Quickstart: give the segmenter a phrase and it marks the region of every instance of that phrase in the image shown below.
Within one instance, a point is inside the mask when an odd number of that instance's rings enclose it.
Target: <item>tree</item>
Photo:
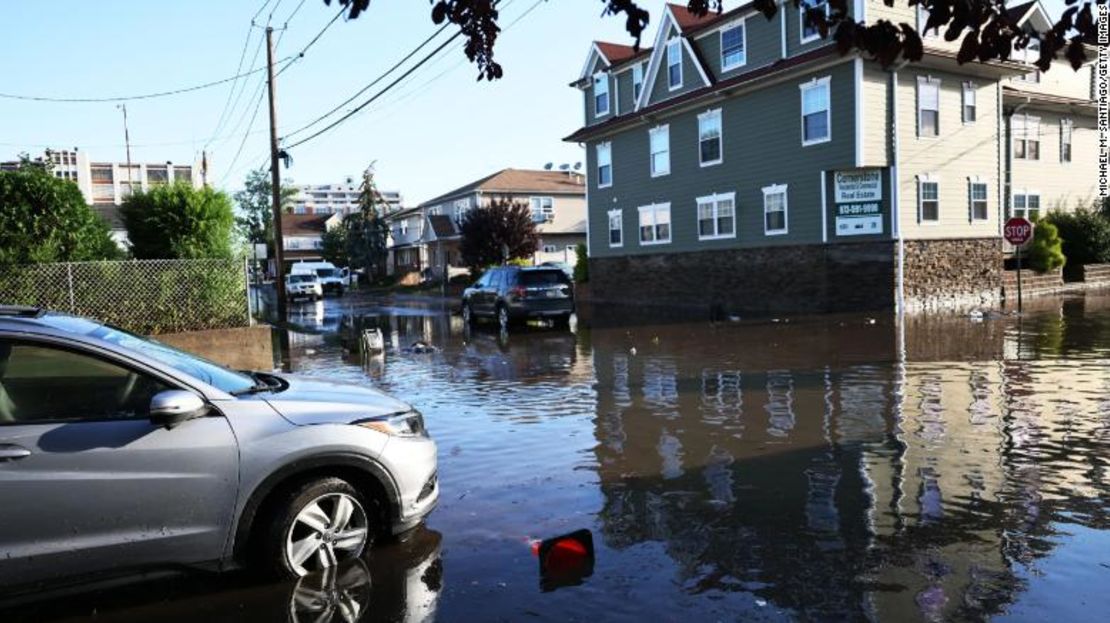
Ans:
[[[588,282],[589,278],[588,253],[586,243],[578,243],[576,246],[576,263],[574,269],[574,281],[577,283],[583,283]]]
[[[244,183],[244,189],[235,193],[234,197],[239,213],[235,220],[239,235],[249,243],[265,243],[272,250],[274,239],[272,205],[272,186],[270,172],[263,167],[249,172]],[[287,212],[292,211],[293,201],[297,194],[297,189],[283,183],[280,191],[282,209]]]
[[[384,218],[384,209],[378,210],[386,204],[376,187],[372,166],[365,170],[360,188],[359,210],[345,217],[341,225],[345,230],[347,254],[351,265],[363,268],[371,278],[376,279],[384,274],[388,252],[388,243],[389,227]]]
[[[1099,210],[1099,204],[1095,201],[1089,208],[1081,207],[1072,212],[1054,211],[1048,214],[1044,220],[1056,227],[1063,242],[1062,251],[1067,259],[1069,268],[1089,264],[1110,263],[1110,214],[1105,214]]]
[[[1042,273],[1062,267],[1065,263],[1065,257],[1062,251],[1062,243],[1056,226],[1045,219],[1037,219],[1033,239],[1029,246],[1028,252],[1029,264],[1032,269]]]
[[[348,230],[343,222],[338,226],[326,230],[322,236],[321,254],[325,260],[337,266],[348,266],[350,263],[350,257],[348,251]]]
[[[940,31],[949,42],[964,36],[957,59],[960,63],[1008,59],[1013,49],[1025,49],[1031,40],[1040,40],[1040,56],[1036,65],[1047,72],[1052,61],[1062,52],[1076,70],[1087,60],[1084,44],[1094,44],[1098,39],[1093,4],[1105,4],[1106,0],[1067,0],[1069,6],[1051,28],[1029,34],[1018,27],[1016,18],[1006,10],[1006,0],[883,0],[888,7],[902,1],[912,7],[919,5],[926,7],[929,17],[922,31]],[[805,15],[807,23],[818,30],[822,38],[833,37],[842,55],[854,50],[889,66],[901,58],[914,63],[922,58],[923,46],[920,34],[912,24],[878,20],[868,25],[849,17],[849,0],[828,0],[829,16],[822,10],[808,10]],[[468,59],[477,65],[480,79],[493,80],[503,77],[502,67],[494,60],[494,50],[498,34],[499,2],[488,0],[432,0],[431,19],[436,24],[449,23],[457,25],[465,42],[464,51]],[[638,48],[651,16],[633,0],[601,0],[604,16],[625,16],[625,27]],[[687,0],[688,10],[698,16],[724,11],[724,0]],[[370,0],[337,0],[347,11],[347,19],[355,19],[369,7]],[[776,0],[755,0],[752,6],[771,21],[780,9]],[[795,9],[803,0],[789,0]],[[329,7],[333,0],[323,0]]]
[[[139,259],[175,259],[232,258],[232,236],[235,221],[231,201],[225,193],[207,187],[197,189],[186,183],[175,183],[171,185],[159,185],[146,192],[138,192],[126,198],[121,210],[134,256]]]
[[[18,170],[0,172],[0,265],[117,259],[123,254],[111,237],[109,227],[86,202],[76,183],[54,177],[50,172],[49,162],[32,162],[25,155]]]
[[[472,273],[476,274],[490,265],[498,265],[514,259],[523,259],[532,256],[536,251],[539,239],[529,206],[506,199],[494,199],[488,207],[468,211],[460,224],[460,251],[462,258]]]

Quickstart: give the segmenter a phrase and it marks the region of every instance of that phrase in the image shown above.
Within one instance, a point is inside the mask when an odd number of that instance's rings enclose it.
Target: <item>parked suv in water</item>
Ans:
[[[514,322],[532,318],[548,318],[553,320],[557,326],[566,326],[574,309],[573,285],[564,271],[555,267],[526,267],[506,266],[487,270],[476,283],[464,291],[462,301],[462,314],[465,322],[469,324],[479,317],[494,317],[502,328],[507,328]]]
[[[361,555],[376,535],[400,533],[418,525],[438,501],[436,446],[426,432],[421,414],[406,404],[371,388],[277,374],[234,371],[146,338],[83,318],[26,308],[0,307],[0,487],[5,503],[0,515],[0,589],[72,576],[163,566],[195,565],[222,569],[250,563],[281,576],[296,577]]]

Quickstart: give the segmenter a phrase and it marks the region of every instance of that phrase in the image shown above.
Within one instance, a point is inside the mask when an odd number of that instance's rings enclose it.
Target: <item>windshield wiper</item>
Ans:
[[[264,375],[257,372],[249,371],[245,371],[251,378],[255,380],[255,384],[250,387],[232,392],[231,395],[236,396],[254,394],[265,392],[275,391],[278,387],[271,384]]]

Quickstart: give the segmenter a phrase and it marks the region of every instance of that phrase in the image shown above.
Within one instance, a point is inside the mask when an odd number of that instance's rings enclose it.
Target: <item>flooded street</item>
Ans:
[[[567,331],[532,326],[503,336],[491,326],[467,330],[444,304],[410,299],[381,302],[355,296],[292,306],[290,331],[262,332],[270,347],[257,351],[299,374],[378,386],[421,409],[440,451],[441,502],[424,527],[400,543],[382,543],[363,564],[294,585],[268,585],[242,575],[188,574],[17,604],[2,620],[192,621],[322,620],[561,621],[916,620],[1095,621],[1110,611],[1110,347],[1110,294],[1031,302],[1023,316],[893,318],[852,316],[718,324],[640,320],[623,311],[592,310]],[[592,532],[597,555],[592,573],[575,586],[542,587],[530,542],[584,528]],[[380,327],[387,343],[383,355],[359,355],[359,334]]]

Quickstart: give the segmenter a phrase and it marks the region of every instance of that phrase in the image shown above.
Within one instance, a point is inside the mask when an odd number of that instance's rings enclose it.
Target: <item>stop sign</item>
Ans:
[[[1023,217],[1012,217],[1006,221],[1004,228],[1004,238],[1011,244],[1015,246],[1023,246],[1032,238],[1033,230],[1032,223]]]

